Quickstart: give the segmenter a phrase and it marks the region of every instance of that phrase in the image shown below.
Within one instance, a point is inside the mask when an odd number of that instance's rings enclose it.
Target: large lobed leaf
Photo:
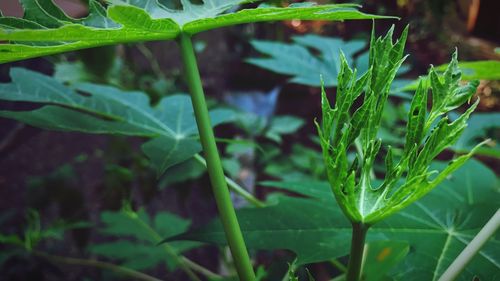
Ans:
[[[323,77],[325,86],[334,86],[338,84],[337,77],[341,64],[338,54],[343,50],[346,57],[356,65],[358,66],[358,70],[362,73],[368,70],[367,63],[361,63],[358,65],[358,62],[368,60],[367,53],[363,54],[356,60],[354,60],[354,55],[363,49],[366,44],[363,40],[344,41],[337,38],[330,38],[310,34],[306,35],[293,37],[293,44],[289,44],[272,41],[253,40],[251,43],[254,48],[269,57],[259,58],[248,58],[247,62],[265,69],[278,73],[292,76],[289,82],[313,86],[321,86],[320,76]],[[319,52],[319,57],[310,51],[309,48]]]
[[[499,194],[498,181],[494,173],[478,161],[470,160],[437,188],[413,205],[372,227],[368,235],[368,241],[407,241],[410,245],[410,253],[390,274],[397,280],[414,281],[421,280],[437,280],[447,267],[487,221],[498,207]],[[304,264],[325,261],[348,254],[351,231],[351,226],[329,194],[328,184],[315,183],[312,188],[316,190],[312,199],[296,198],[280,196],[276,204],[265,208],[239,210],[238,216],[248,248],[267,250],[274,249],[288,249],[297,254],[298,264]],[[500,242],[497,234],[483,248],[467,267],[458,280],[471,280],[473,276],[478,276],[480,280],[498,280],[500,269]],[[223,231],[218,219],[204,227],[183,234],[173,239],[185,239],[220,244],[226,244]],[[311,188],[307,183],[281,183],[280,187],[309,197]],[[446,169],[446,163],[437,163],[432,166],[438,170]],[[371,280],[369,275],[365,280]],[[280,184],[271,184],[276,187]]]
[[[47,129],[63,131],[73,131],[98,134],[114,134],[153,138],[143,145],[143,150],[151,160],[160,176],[167,168],[191,158],[195,154],[201,151],[201,146],[197,138],[197,128],[191,103],[189,96],[180,94],[163,98],[155,107],[151,106],[147,95],[141,92],[126,92],[114,87],[105,86],[87,83],[79,83],[69,86],[62,84],[53,78],[27,70],[19,68],[12,68],[11,73],[12,83],[0,84],[0,100],[37,103],[43,107],[29,111],[0,111],[0,116],[17,120],[36,127]],[[232,118],[232,111],[226,110],[215,110],[210,113],[214,126]]]
[[[89,0],[89,15],[82,19],[71,18],[56,6],[52,0],[20,0],[24,10],[24,15],[23,19],[17,18],[0,16],[0,41],[8,41],[8,44],[0,44],[0,63],[8,62],[92,47],[129,42],[175,39],[180,33],[194,34],[204,31],[231,25],[255,22],[272,21],[296,19],[309,20],[337,20],[385,18],[381,16],[370,15],[360,12],[357,5],[349,4],[319,5],[292,5],[286,8],[270,7],[262,7],[254,9],[247,9],[230,13],[226,13],[229,9],[233,9],[244,3],[251,2],[247,0],[204,0],[202,4],[194,4],[187,0],[181,1],[183,9],[177,9],[165,6],[162,1],[154,0],[111,0],[107,8],[95,0]]]

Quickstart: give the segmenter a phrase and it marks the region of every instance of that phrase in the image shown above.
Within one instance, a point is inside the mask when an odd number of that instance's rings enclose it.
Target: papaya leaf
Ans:
[[[296,36],[292,37],[292,43],[284,43],[276,41],[256,40],[251,41],[252,46],[266,57],[260,57],[248,58],[246,61],[251,64],[283,75],[292,76],[288,82],[298,84],[316,87],[323,85],[327,87],[337,86],[338,82],[337,77],[341,68],[342,63],[338,55],[342,52],[351,66],[356,67],[358,73],[365,73],[369,68],[369,55],[368,51],[363,51],[367,44],[364,40],[357,39],[346,41],[339,38],[334,38],[311,34]],[[407,84],[406,79],[396,79],[392,88],[397,88],[396,85]],[[403,65],[398,71],[398,75],[403,74],[409,70],[408,65]],[[393,93],[406,99],[409,97],[401,93]]]
[[[0,16],[0,41],[8,42],[0,45],[0,63],[9,62],[99,46],[142,41],[169,40],[175,39],[182,33],[193,34],[212,29],[239,24],[257,22],[298,19],[307,20],[338,20],[388,18],[381,16],[371,15],[360,12],[357,5],[349,4],[316,5],[302,6],[291,6],[283,8],[271,7],[264,7],[252,9],[244,9],[240,11],[225,13],[241,4],[252,2],[247,0],[205,0],[200,4],[195,4],[188,1],[181,1],[182,6],[181,10],[165,6],[163,2],[155,0],[110,0],[106,8],[97,0],[89,0],[89,15],[81,19],[72,18],[64,13],[52,0],[20,0],[24,10],[24,18],[19,18]]]
[[[155,107],[151,106],[147,95],[141,92],[126,92],[114,87],[105,86],[87,83],[78,83],[67,86],[50,77],[20,68],[11,68],[12,83],[0,84],[0,100],[37,103],[43,107],[30,111],[0,111],[0,116],[17,120],[33,126],[51,130],[80,132],[98,134],[113,134],[153,138],[143,145],[143,150],[152,162],[159,175],[163,174],[169,167],[184,161],[202,150],[198,140],[197,128],[190,99],[187,95],[181,94],[165,97]],[[231,120],[233,116],[233,111],[222,109],[212,111],[211,115],[214,125]]]
[[[356,78],[356,70],[352,70],[348,65],[344,55],[340,56],[341,66],[339,74],[335,105],[331,108],[325,91],[322,92],[322,125],[317,124],[326,167],[331,188],[339,204],[346,215],[351,221],[372,225],[406,207],[426,194],[471,157],[477,148],[455,159],[437,176],[431,179],[432,172],[429,167],[434,158],[446,148],[454,144],[466,127],[468,118],[477,105],[478,101],[452,122],[448,121],[447,113],[466,103],[473,95],[478,85],[477,80],[465,85],[460,84],[461,74],[455,52],[450,63],[442,74],[433,69],[429,72],[430,84],[420,83],[413,98],[407,120],[406,137],[402,155],[397,160],[393,159],[391,147],[387,148],[385,176],[381,184],[376,182],[373,175],[373,169],[376,158],[381,156],[382,140],[378,138],[384,107],[387,102],[391,84],[404,59],[403,52],[408,30],[404,30],[400,38],[393,43],[393,27],[385,36],[377,38],[372,34],[369,54],[370,69],[360,78]],[[347,152],[351,147],[356,147],[356,157],[352,160],[348,159]],[[432,89],[432,108],[427,110],[427,96]],[[362,105],[354,112],[354,102],[362,97]],[[360,164],[354,165],[357,160]]]
[[[440,187],[432,191],[416,203],[373,226],[368,234],[368,243],[389,240],[407,242],[410,247],[409,254],[388,273],[397,280],[415,281],[420,280],[437,280],[447,267],[474,237],[497,209],[500,196],[497,177],[494,172],[476,160],[471,160],[441,183]],[[288,249],[297,254],[297,265],[325,261],[348,254],[351,231],[351,226],[331,197],[309,199],[278,196],[269,201],[276,203],[265,208],[241,209],[237,213],[248,248],[265,250],[280,249]],[[475,275],[481,280],[496,280],[500,271],[500,244],[498,233],[482,249],[466,268],[458,280],[471,280]],[[198,241],[223,245],[227,243],[219,220],[215,220],[202,228],[194,229],[175,237],[165,240],[170,241],[181,239]],[[446,163],[439,162],[432,164],[434,170],[446,170]],[[304,182],[303,188],[293,188],[305,190],[309,188]],[[367,274],[365,280],[373,280]]]
[[[340,61],[337,56],[343,49],[347,58],[356,65],[362,60],[368,60],[367,56],[361,55],[360,60],[354,59],[354,55],[365,47],[366,43],[362,40],[352,40],[347,42],[337,38],[330,38],[310,34],[306,35],[292,37],[293,43],[289,44],[273,41],[254,40],[250,42],[254,48],[261,53],[267,56],[262,58],[250,58],[246,60],[249,63],[268,70],[278,73],[292,76],[290,83],[302,84],[312,86],[320,86],[320,76],[323,77],[325,86],[333,86],[338,84],[337,76],[340,69]],[[358,69],[363,74],[368,68],[366,62]],[[319,51],[319,56],[314,55],[309,49]]]

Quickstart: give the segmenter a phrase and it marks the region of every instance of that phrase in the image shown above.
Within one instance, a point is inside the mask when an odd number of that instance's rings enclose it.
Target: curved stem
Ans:
[[[484,244],[493,236],[500,226],[500,210],[497,210],[493,216],[473,239],[459,255],[452,263],[439,279],[439,281],[451,281],[456,279],[466,266],[479,251]]]
[[[250,193],[244,188],[238,184],[233,180],[230,178],[226,176],[225,179],[228,186],[231,190],[242,197],[250,203],[257,207],[261,208],[266,206],[265,203],[260,200]],[[207,165],[206,161],[201,155],[197,154],[194,156],[195,160],[196,160],[204,166],[207,167]]]
[[[69,257],[59,256],[49,254],[42,252],[36,251],[32,251],[33,254],[56,263],[62,263],[71,265],[88,266],[112,271],[118,274],[130,277],[136,280],[151,281],[162,281],[162,280],[135,270],[125,267],[116,265],[111,263],[96,260],[73,258]]]
[[[366,235],[369,227],[361,223],[352,223],[352,238],[351,249],[346,276],[346,281],[359,281],[361,276],[362,270],[363,258],[365,243]]]
[[[207,167],[215,199],[219,212],[220,217],[239,277],[241,281],[255,281],[255,276],[250,259],[236,215],[234,208],[231,201],[229,192],[215,140],[207,107],[191,38],[188,34],[182,33],[180,36],[179,41],[188,84],[190,92],[201,142],[207,163]]]
[[[208,269],[202,266],[183,256],[182,259],[182,261],[188,265],[191,269],[201,274],[210,279],[223,279],[223,276],[220,275],[211,271]]]

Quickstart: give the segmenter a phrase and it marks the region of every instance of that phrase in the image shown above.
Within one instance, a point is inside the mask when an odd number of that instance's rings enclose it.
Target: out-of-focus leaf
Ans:
[[[89,249],[92,253],[112,259],[118,260],[124,266],[139,270],[149,269],[165,262],[169,270],[173,270],[177,267],[179,260],[179,255],[183,252],[195,247],[199,244],[195,242],[174,242],[160,246],[156,245],[160,241],[160,237],[171,236],[181,233],[189,227],[190,221],[181,218],[173,214],[165,212],[160,212],[153,218],[148,215],[142,208],[137,212],[127,211],[123,210],[118,212],[105,212],[101,214],[101,219],[105,226],[100,231],[107,236],[112,236],[119,239],[109,242],[91,245]]]
[[[463,72],[462,77],[463,80],[500,80],[500,61],[488,60],[490,61],[481,61],[459,62],[458,65]],[[396,90],[398,92],[413,91],[417,89],[420,79],[425,83],[429,83],[428,78],[425,76],[404,85],[400,87]],[[443,71],[447,68],[445,64],[439,66],[435,68],[436,70]]]
[[[332,86],[337,85],[337,76],[340,69],[340,61],[337,56],[342,50],[351,61],[355,61],[353,57],[357,52],[362,50],[367,43],[360,40],[344,41],[337,38],[329,38],[311,34],[309,35],[297,36],[293,37],[294,43],[289,44],[271,41],[263,41],[255,40],[251,42],[254,48],[260,52],[268,56],[267,58],[253,58],[247,59],[247,62],[268,70],[282,74],[293,76],[290,82],[299,84],[303,84],[313,86],[320,86],[321,82],[320,77],[322,76],[326,86]],[[359,71],[361,73],[367,70],[367,64],[361,64]],[[319,52],[319,56],[315,55],[308,48],[312,49]]]
[[[197,138],[197,128],[189,96],[180,94],[163,98],[155,107],[151,106],[147,95],[141,92],[126,92],[114,87],[104,86],[87,83],[77,83],[70,86],[66,86],[53,78],[30,71],[14,67],[11,71],[12,83],[0,84],[0,100],[37,103],[44,107],[30,111],[0,111],[0,116],[17,120],[40,128],[64,131],[74,131],[98,134],[117,134],[121,135],[149,137],[154,138],[143,145],[143,150],[151,160],[159,175],[172,166],[188,159],[200,151],[201,147]],[[233,119],[233,110],[220,109],[211,112],[212,124],[216,125]]]
[[[461,136],[453,147],[451,148],[457,151],[470,151],[476,143],[483,141],[488,138],[492,138],[492,141],[481,147],[477,151],[478,154],[488,155],[500,158],[500,113],[477,113],[470,116],[468,123],[468,125]],[[493,130],[493,134],[488,134],[489,129]]]
[[[158,184],[158,188],[162,189],[170,185],[183,182],[188,180],[192,180],[198,178],[206,172],[206,168],[201,164],[197,161],[192,158],[179,164],[173,166],[166,171],[162,176]]]
[[[282,139],[282,135],[295,133],[298,130],[303,126],[305,122],[300,118],[292,116],[277,116],[272,119],[269,127],[265,134],[266,137],[279,143],[280,143]]]
[[[399,241],[374,241],[376,242],[371,242],[366,245],[366,254],[363,269],[363,276],[370,278],[366,280],[374,281],[386,280],[388,272],[405,258],[409,251],[409,245],[407,242]]]

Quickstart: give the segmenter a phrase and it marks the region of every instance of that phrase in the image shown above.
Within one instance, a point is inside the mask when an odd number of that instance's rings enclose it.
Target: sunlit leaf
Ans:
[[[255,22],[297,19],[310,20],[337,20],[385,18],[360,12],[357,5],[349,4],[321,5],[313,5],[300,7],[292,6],[284,8],[266,7],[251,9],[246,9],[230,13],[224,13],[239,5],[252,1],[244,0],[204,0],[202,4],[195,4],[188,1],[181,1],[183,8],[167,7],[161,2],[150,0],[112,0],[106,9],[98,0],[89,0],[89,15],[82,19],[71,18],[50,0],[20,0],[25,12],[23,18],[17,18],[0,16],[0,41],[7,41],[11,43],[0,44],[0,63],[25,59],[76,50],[100,46],[132,42],[175,39],[182,33],[193,34],[212,29],[239,24]]]

